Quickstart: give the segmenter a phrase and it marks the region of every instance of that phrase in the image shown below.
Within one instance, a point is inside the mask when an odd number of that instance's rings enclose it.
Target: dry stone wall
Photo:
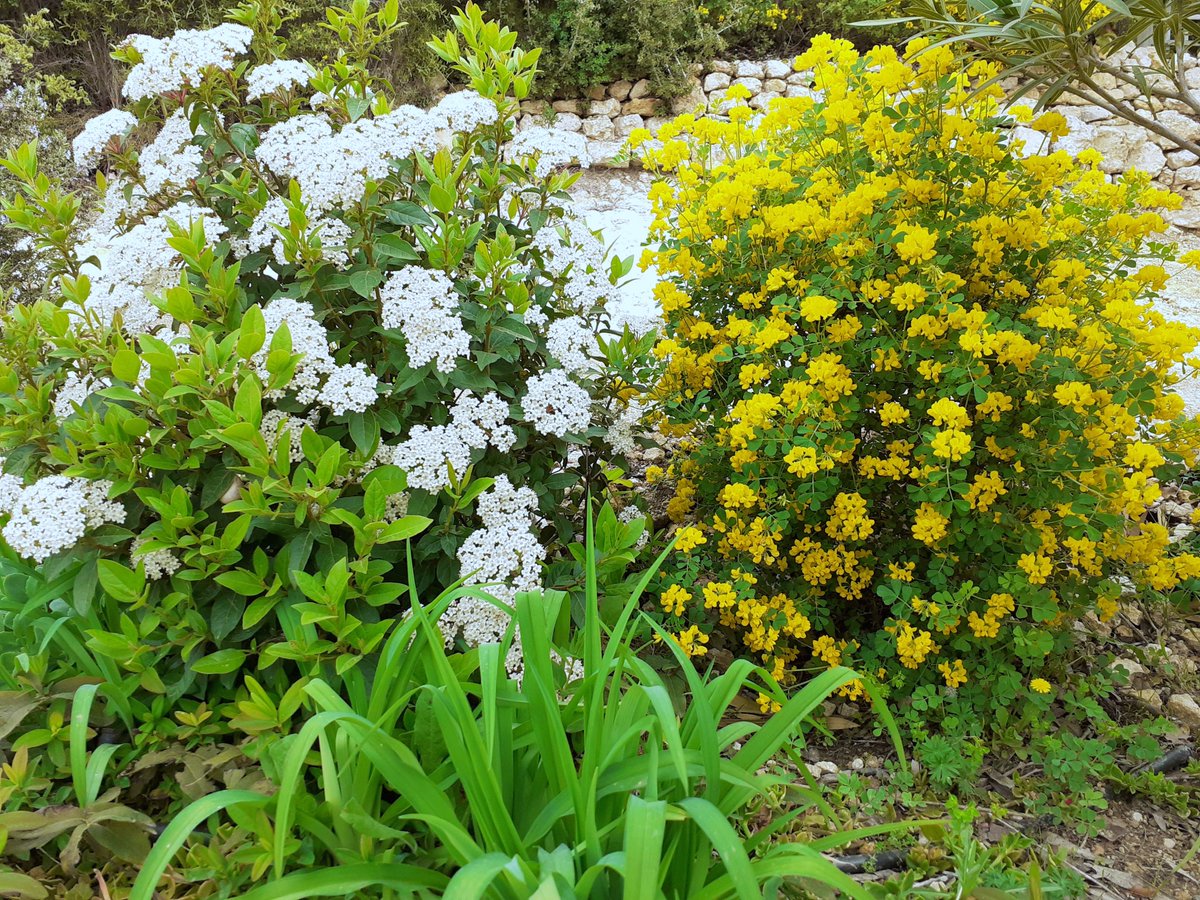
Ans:
[[[593,89],[586,98],[523,102],[518,128],[548,127],[581,134],[586,139],[592,166],[628,167],[628,155],[621,152],[628,135],[638,128],[646,128],[655,135],[661,125],[679,114],[700,110],[721,111],[725,93],[733,83],[745,86],[751,93],[750,106],[763,110],[778,97],[816,97],[809,73],[794,71],[786,59],[715,61],[691,69],[688,92],[669,101],[652,96],[649,81],[622,81]],[[1092,146],[1104,154],[1103,170],[1113,175],[1135,168],[1149,173],[1159,184],[1184,196],[1183,208],[1166,216],[1177,227],[1200,230],[1200,162],[1192,153],[1175,147],[1168,139],[1111,115],[1106,110],[1066,95],[1053,106],[1067,118],[1071,133],[1049,147],[1075,153]],[[1102,85],[1188,139],[1200,141],[1200,118],[1188,114],[1185,107],[1138,99],[1136,89],[1104,75],[1112,82]],[[1019,126],[1016,131],[1033,151],[1043,149],[1043,135]],[[1200,59],[1188,73],[1188,82],[1200,90]],[[1039,96],[1032,92],[1019,101],[1032,104]]]

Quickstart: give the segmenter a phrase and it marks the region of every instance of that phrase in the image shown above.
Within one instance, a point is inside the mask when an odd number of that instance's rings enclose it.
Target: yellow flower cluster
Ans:
[[[651,396],[669,433],[687,437],[670,470],[677,489],[667,511],[683,528],[662,595],[664,609],[686,621],[729,630],[784,683],[805,666],[854,665],[898,689],[933,683],[987,703],[985,686],[999,678],[1024,685],[1039,665],[1029,647],[1065,646],[1073,616],[1115,612],[1114,577],[1128,577],[1149,590],[1171,591],[1200,576],[1200,558],[1172,550],[1166,529],[1144,518],[1163,481],[1197,458],[1200,422],[1185,420],[1173,384],[1197,367],[1197,331],[1168,320],[1154,308],[1173,250],[1153,238],[1178,200],[1136,172],[1113,180],[1100,169],[1098,154],[1030,153],[1006,126],[993,65],[978,61],[962,72],[948,49],[913,40],[904,58],[887,46],[861,56],[846,42],[820,35],[794,65],[811,76],[820,98],[779,99],[758,119],[732,89],[724,117],[683,116],[664,126],[642,160],[661,177],[650,195],[660,247],[643,258],[659,270],[664,332],[655,349],[661,374]],[[1031,128],[1048,136],[1064,133],[1062,116],[1025,114]],[[677,586],[699,584],[702,602]]]

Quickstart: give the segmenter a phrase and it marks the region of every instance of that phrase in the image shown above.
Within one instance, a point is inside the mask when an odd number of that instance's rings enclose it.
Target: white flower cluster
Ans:
[[[461,572],[466,584],[485,586],[489,594],[506,603],[511,603],[518,592],[538,590],[541,586],[541,567],[547,551],[532,531],[534,509],[537,505],[537,495],[527,487],[515,488],[506,475],[498,475],[491,489],[481,494],[475,504],[484,526],[469,535],[458,551]],[[455,637],[461,637],[470,647],[500,641],[512,620],[507,612],[484,600],[466,597],[454,600],[441,619],[448,646]],[[505,662],[509,673],[519,678],[521,669],[519,633]]]
[[[289,445],[289,457],[292,462],[300,462],[304,457],[301,442],[302,430],[307,426],[315,428],[317,423],[317,413],[313,412],[306,418],[301,418],[277,409],[265,411],[260,424],[260,431],[270,449],[274,449],[282,436],[286,435]]]
[[[291,226],[286,202],[281,197],[272,197],[257,215],[244,235],[231,239],[231,246],[237,256],[243,258],[259,250],[270,249],[276,262],[283,265],[293,261],[287,257],[281,229],[286,231]],[[347,245],[352,235],[351,227],[337,218],[322,216],[309,223],[309,232],[316,232],[320,238],[322,256],[339,269],[349,265],[350,255]]]
[[[552,321],[546,332],[547,351],[568,371],[575,374],[582,374],[594,366],[587,355],[588,351],[595,350],[597,344],[595,334],[584,319],[576,314]]]
[[[646,405],[634,400],[626,404],[609,427],[606,436],[606,440],[615,452],[621,454],[630,454],[636,449],[635,430],[642,421],[646,412]]]
[[[254,100],[287,88],[306,86],[315,73],[311,65],[305,61],[297,60],[278,59],[266,64],[258,65],[247,74],[247,100]]]
[[[585,138],[582,134],[569,132],[561,129],[541,127],[532,127],[520,132],[504,148],[505,159],[513,162],[535,160],[533,170],[535,177],[544,178],[556,169],[575,164],[585,168],[591,166]]]
[[[24,487],[11,500],[10,508],[3,510],[11,516],[0,535],[11,549],[23,557],[41,563],[51,556],[76,544],[88,530],[112,522],[124,521],[125,510],[119,502],[109,500],[107,495],[112,486],[110,481],[93,481],[61,475],[50,475]]]
[[[547,271],[554,277],[564,279],[563,291],[570,303],[577,311],[586,313],[599,306],[603,306],[612,289],[607,273],[606,260],[607,252],[602,240],[592,232],[582,218],[574,214],[568,214],[556,223],[547,223],[535,234],[532,246],[542,254]]]
[[[235,57],[246,51],[253,37],[252,29],[237,24],[225,23],[206,30],[180,30],[170,37],[159,39],[139,34],[130,36],[125,43],[136,50],[142,60],[128,73],[123,89],[124,97],[134,101],[178,90],[199,80],[208,67],[231,68]]]
[[[410,367],[418,368],[436,359],[436,368],[449,374],[457,366],[457,357],[468,357],[470,352],[470,338],[458,313],[459,298],[452,281],[442,272],[417,266],[407,266],[389,275],[381,290],[381,324],[385,329],[399,329],[405,338]]]
[[[61,421],[72,415],[92,394],[109,386],[110,382],[106,379],[98,379],[87,373],[82,378],[74,371],[68,373],[66,380],[55,396],[53,407],[53,411],[56,418]]]
[[[178,189],[183,187],[200,172],[203,159],[201,148],[192,144],[193,133],[189,122],[181,108],[165,121],[154,141],[139,152],[138,165],[145,191],[153,196],[169,185]]]
[[[293,353],[301,355],[287,388],[293,391],[298,402],[304,405],[320,403],[336,415],[366,411],[377,399],[378,378],[367,371],[364,362],[337,366],[332,354],[326,329],[316,319],[312,303],[288,297],[277,297],[262,308],[266,334],[264,344],[251,359],[251,364],[265,384],[270,378],[267,362],[272,342],[282,326],[286,324],[291,340]],[[270,400],[282,397],[283,389],[271,389],[265,394]]]
[[[492,446],[501,451],[509,450],[517,437],[508,422],[509,406],[495,391],[478,398],[469,392],[464,392],[451,409],[450,424],[432,426],[416,425],[410,430],[409,437],[394,448],[392,463],[405,471],[409,486],[436,493],[451,484],[450,471],[460,478],[471,462],[472,451]]]
[[[618,520],[623,524],[627,525],[639,520],[644,522],[644,530],[639,536],[634,548],[640,550],[648,543],[652,526],[652,520],[636,506],[631,504],[620,510],[618,514]]]
[[[131,545],[130,556],[131,564],[136,567],[140,563],[143,567],[146,578],[150,580],[159,580],[169,576],[178,570],[181,566],[181,561],[174,555],[170,549],[142,550],[143,546],[147,543],[147,538],[140,535],[135,537]]]
[[[348,206],[361,200],[367,182],[381,180],[389,174],[391,160],[405,158],[417,151],[431,155],[439,146],[438,134],[439,118],[414,106],[400,106],[386,114],[356,121],[335,132],[327,119],[320,115],[297,116],[270,127],[256,150],[256,158],[277,176],[295,178],[309,207],[316,211],[326,211],[336,206]]]
[[[73,141],[72,148],[74,162],[80,171],[88,171],[95,168],[109,142],[115,137],[125,135],[137,125],[137,118],[128,112],[120,109],[112,109],[88,120],[80,133]]]
[[[3,472],[5,458],[0,457],[0,513],[6,513],[12,510],[23,489],[23,482],[16,476]]]
[[[150,299],[153,294],[178,281],[177,253],[166,243],[171,235],[170,222],[186,229],[198,221],[202,223],[207,239],[218,240],[227,229],[214,212],[187,202],[181,202],[123,233],[101,234],[94,227],[90,234],[102,259],[98,269],[90,266],[84,268],[91,279],[91,290],[84,306],[105,326],[110,325],[119,312],[126,334],[135,335],[151,332],[165,323],[166,318]]]
[[[541,433],[561,437],[586,431],[592,420],[591,398],[587,390],[570,379],[563,369],[555,369],[528,378],[525,397],[520,402],[526,419]]]
[[[364,412],[378,399],[378,378],[372,373],[368,372],[364,363],[359,363],[336,366],[328,375],[318,397],[319,402],[335,415],[343,415],[350,412]]]
[[[442,127],[457,133],[471,133],[480,127],[495,124],[499,117],[499,111],[494,101],[486,98],[471,89],[447,94],[429,113],[442,123]]]

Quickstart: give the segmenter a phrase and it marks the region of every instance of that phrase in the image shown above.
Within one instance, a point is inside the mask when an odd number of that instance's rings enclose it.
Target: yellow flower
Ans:
[[[888,425],[898,424],[907,421],[910,416],[910,412],[899,403],[892,401],[884,404],[880,409],[880,417],[883,424]]]
[[[687,603],[692,599],[693,595],[680,586],[673,584],[666,589],[660,596],[660,602],[665,611],[671,615],[682,616]]]
[[[692,625],[688,629],[673,636],[674,640],[688,656],[700,656],[707,653],[706,645],[709,641],[709,636],[701,632],[697,625]]]
[[[740,508],[749,509],[754,507],[758,501],[758,495],[747,485],[739,483],[727,484],[720,493],[719,498],[721,505],[727,509],[736,509]]]
[[[903,261],[910,264],[916,264],[932,260],[936,254],[936,235],[919,225],[908,225],[897,229],[897,232],[905,236],[896,244],[896,251]]]
[[[931,444],[934,455],[939,458],[955,461],[962,459],[971,450],[971,440],[969,435],[963,431],[951,428],[937,432]]]
[[[800,313],[808,322],[815,322],[827,319],[834,315],[839,307],[837,301],[821,295],[815,295],[804,298],[800,305]]]
[[[651,465],[646,468],[644,475],[645,479],[648,484],[655,484],[660,481],[665,477],[665,471],[662,467],[655,465]]]
[[[689,526],[681,529],[677,532],[675,549],[684,553],[688,553],[696,547],[708,542],[703,533],[700,529],[693,526]]]
[[[1052,689],[1051,683],[1042,678],[1035,678],[1030,683],[1030,688],[1037,693],[1046,694],[1050,693]]]
[[[947,686],[951,688],[955,688],[967,682],[968,678],[965,667],[961,659],[955,659],[953,663],[943,662],[939,664],[938,669],[942,675]]]

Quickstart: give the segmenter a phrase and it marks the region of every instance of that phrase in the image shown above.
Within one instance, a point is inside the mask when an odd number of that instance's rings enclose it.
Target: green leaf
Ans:
[[[114,354],[111,365],[112,373],[120,380],[131,383],[136,382],[140,373],[141,363],[137,353],[127,348],[122,348]]]
[[[241,314],[241,330],[238,336],[238,354],[243,359],[249,359],[261,349],[266,341],[266,323],[263,317],[263,307],[257,306],[247,306],[245,312]]]
[[[132,570],[126,566],[113,560],[102,559],[97,562],[99,582],[108,595],[121,602],[133,604],[139,601],[145,588],[145,576],[142,570]]]
[[[352,289],[361,296],[368,299],[372,297],[375,289],[383,280],[383,274],[377,269],[361,269],[349,275],[349,282]]]
[[[245,651],[232,648],[228,648],[207,655],[194,663],[192,669],[197,673],[209,675],[216,675],[225,674],[235,671],[243,665],[247,655]]]

